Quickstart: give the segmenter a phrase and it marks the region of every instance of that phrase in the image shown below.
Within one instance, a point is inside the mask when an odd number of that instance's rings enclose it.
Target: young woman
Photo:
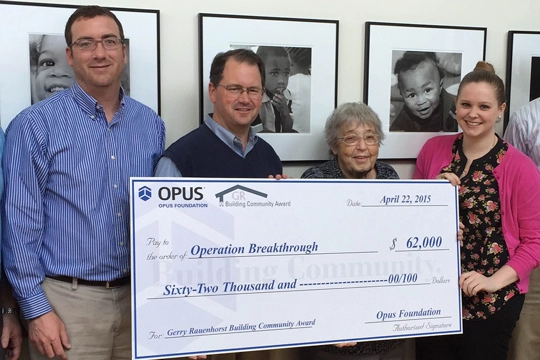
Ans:
[[[446,179],[459,188],[460,220],[465,225],[461,255],[462,274],[458,285],[462,288],[463,306],[463,335],[443,336],[417,339],[417,359],[458,359],[463,360],[484,358],[505,360],[512,331],[519,316],[528,287],[530,272],[540,264],[540,179],[540,173],[530,159],[500,138],[495,133],[495,123],[502,118],[506,107],[503,82],[493,71],[486,70],[486,63],[480,62],[474,71],[466,75],[460,84],[456,100],[456,112],[458,124],[463,131],[457,135],[441,136],[430,139],[423,147],[418,158],[414,177],[420,179]]]

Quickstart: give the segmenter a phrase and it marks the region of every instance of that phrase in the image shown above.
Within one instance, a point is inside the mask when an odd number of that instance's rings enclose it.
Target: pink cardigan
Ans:
[[[509,251],[510,260],[506,263],[515,270],[520,278],[517,284],[520,293],[528,292],[529,276],[531,271],[540,265],[540,172],[531,160],[508,143],[509,150],[502,161],[494,170],[494,174],[499,186],[503,234]],[[414,179],[433,179],[453,160],[452,147],[457,135],[448,135],[433,138],[427,141],[423,147],[417,159]]]

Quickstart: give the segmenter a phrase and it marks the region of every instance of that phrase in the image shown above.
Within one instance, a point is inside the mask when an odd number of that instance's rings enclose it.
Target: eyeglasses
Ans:
[[[379,143],[380,141],[380,137],[376,135],[369,134],[363,137],[359,136],[355,134],[351,134],[346,136],[337,138],[341,141],[346,145],[349,146],[357,145],[361,138],[362,139],[363,139],[367,146],[368,145],[375,145]]]
[[[254,99],[258,99],[262,98],[264,90],[264,88],[254,87],[252,87],[246,88],[239,85],[227,85],[227,86],[220,84],[216,84],[216,86],[220,86],[226,89],[228,93],[232,96],[236,97],[240,97],[244,92],[247,92],[249,98]]]
[[[73,42],[70,46],[71,47],[75,45],[82,51],[92,51],[96,49],[98,43],[101,43],[105,50],[114,50],[119,48],[123,43],[123,39],[118,38],[114,37],[108,37],[100,40],[92,39],[80,39]]]

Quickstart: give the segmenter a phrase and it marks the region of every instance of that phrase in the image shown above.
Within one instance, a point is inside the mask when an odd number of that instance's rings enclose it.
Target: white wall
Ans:
[[[199,125],[198,42],[198,13],[233,14],[339,20],[338,103],[363,100],[364,44],[365,21],[395,22],[441,25],[488,27],[486,60],[492,63],[501,78],[505,78],[507,32],[511,30],[540,30],[540,7],[537,0],[494,0],[490,1],[466,0],[441,1],[433,0],[410,0],[406,1],[388,0],[274,0],[270,1],[242,0],[227,1],[223,0],[197,0],[193,1],[173,0],[93,0],[92,4],[114,7],[159,9],[161,13],[161,95],[162,115],[167,127],[167,145]],[[403,178],[411,177],[414,169],[414,161],[389,161]],[[286,165],[286,173],[297,177],[311,164],[296,163]],[[85,5],[89,2],[78,0],[54,0],[54,3]],[[27,2],[47,3],[42,0],[32,0]]]

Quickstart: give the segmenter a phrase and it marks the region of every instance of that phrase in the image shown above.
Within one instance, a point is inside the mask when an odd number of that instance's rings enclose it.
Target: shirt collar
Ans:
[[[89,115],[91,119],[96,119],[96,110],[102,107],[93,97],[84,91],[76,81],[75,81],[71,87],[71,91],[76,103],[81,107],[81,109]],[[119,97],[120,101],[120,105],[119,110],[125,106],[125,93],[124,89],[120,86]]]
[[[208,114],[205,119],[205,123],[216,136],[221,140],[229,147],[243,157],[251,151],[258,140],[259,137],[256,134],[254,130],[250,127],[248,135],[248,141],[244,153],[241,143],[241,139],[240,139],[218,123],[212,118],[212,114]]]

